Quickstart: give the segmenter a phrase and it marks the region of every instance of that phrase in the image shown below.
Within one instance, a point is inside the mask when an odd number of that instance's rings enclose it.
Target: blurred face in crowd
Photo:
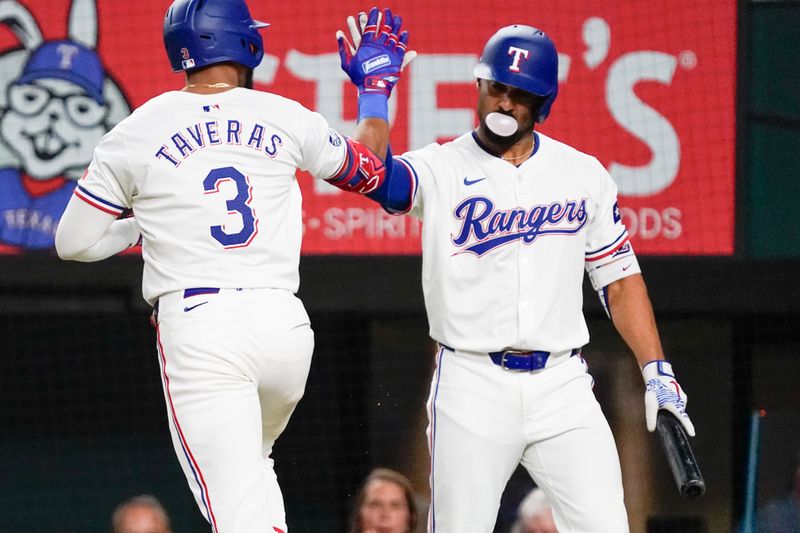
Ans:
[[[131,505],[123,510],[118,517],[118,521],[115,525],[115,533],[171,533],[171,530],[164,517],[152,508],[148,506],[140,505]]]
[[[552,510],[548,509],[531,518],[523,525],[523,533],[558,533],[552,514]]]
[[[363,533],[408,533],[410,529],[410,511],[405,496],[403,488],[395,483],[386,480],[376,479],[368,484],[363,504],[360,511],[360,517]]]

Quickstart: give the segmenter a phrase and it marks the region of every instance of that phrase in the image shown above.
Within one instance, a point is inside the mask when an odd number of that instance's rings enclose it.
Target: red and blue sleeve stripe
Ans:
[[[80,185],[77,185],[74,191],[74,193],[77,197],[96,208],[109,214],[119,216],[125,208],[103,199],[96,195],[90,192]]]
[[[630,240],[626,229],[611,243],[598,249],[591,251],[585,253],[585,260],[589,262],[597,261],[614,253],[627,243]]]
[[[162,375],[162,382],[169,410],[168,417],[172,422],[185,459],[199,490],[200,500],[205,511],[205,517],[211,525],[213,533],[218,533],[217,521],[212,506],[207,483],[199,464],[190,448],[182,427],[178,420],[178,416],[174,404],[171,392],[169,375],[167,371],[167,361],[162,342],[160,328],[156,322],[156,330],[157,350],[160,357],[160,363]]]

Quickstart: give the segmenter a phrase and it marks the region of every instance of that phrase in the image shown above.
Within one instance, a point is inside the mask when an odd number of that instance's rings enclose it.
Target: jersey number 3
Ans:
[[[212,237],[223,245],[225,249],[244,247],[250,244],[258,231],[258,220],[255,212],[250,205],[252,198],[252,188],[246,175],[231,167],[222,167],[211,170],[203,181],[205,194],[215,194],[220,192],[219,186],[226,181],[231,181],[235,183],[237,193],[235,197],[226,201],[226,206],[230,215],[235,214],[240,215],[242,222],[242,229],[235,233],[226,233],[224,225],[215,225],[210,227],[210,233]]]

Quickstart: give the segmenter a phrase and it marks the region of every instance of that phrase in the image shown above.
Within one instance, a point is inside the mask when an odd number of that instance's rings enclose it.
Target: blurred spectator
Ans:
[[[553,517],[551,507],[543,491],[538,488],[534,488],[522,501],[519,506],[517,513],[518,517],[512,528],[511,533],[558,533],[556,527]]]
[[[800,533],[800,455],[796,465],[793,480],[789,491],[784,497],[771,501],[758,510],[756,532],[761,533]]]
[[[112,516],[112,533],[171,533],[170,520],[165,509],[153,495],[139,495],[124,502],[117,507]]]
[[[405,476],[393,470],[385,468],[376,468],[366,478],[359,491],[354,507],[350,525],[350,533],[412,533],[417,525],[417,510],[414,491],[410,482]]]

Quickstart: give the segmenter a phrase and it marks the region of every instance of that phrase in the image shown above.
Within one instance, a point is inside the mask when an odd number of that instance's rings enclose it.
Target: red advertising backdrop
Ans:
[[[392,145],[396,153],[453,138],[475,126],[476,93],[472,69],[486,40],[499,27],[517,22],[541,27],[554,39],[560,54],[560,92],[542,132],[598,157],[619,185],[621,211],[638,253],[661,255],[732,255],[734,238],[734,126],[736,2],[709,2],[700,9],[692,2],[658,1],[651,2],[563,0],[522,1],[487,2],[478,0],[445,1],[397,0],[389,6],[402,16],[411,36],[410,46],[420,54],[405,73],[392,104]],[[0,187],[0,224],[53,232],[59,216],[58,202],[42,208],[44,195],[72,183],[91,156],[90,150],[59,163],[60,154],[46,153],[66,140],[53,137],[58,128],[47,129],[30,155],[17,145],[25,139],[14,131],[14,108],[6,94],[39,48],[61,41],[76,42],[98,53],[109,111],[105,119],[107,128],[155,94],[182,86],[182,77],[171,72],[162,48],[161,23],[169,1],[5,0],[0,39],[0,179],[24,182],[20,198],[11,200],[11,189]],[[255,74],[256,88],[281,94],[321,112],[334,127],[346,135],[355,125],[355,93],[340,69],[334,33],[345,25],[345,17],[372,6],[350,0],[321,4],[315,1],[262,2],[250,1],[253,17],[272,23],[264,32],[267,55]],[[304,254],[419,254],[420,222],[410,217],[392,217],[371,201],[344,193],[300,175],[304,198]],[[0,240],[0,252],[24,253],[26,243]]]

